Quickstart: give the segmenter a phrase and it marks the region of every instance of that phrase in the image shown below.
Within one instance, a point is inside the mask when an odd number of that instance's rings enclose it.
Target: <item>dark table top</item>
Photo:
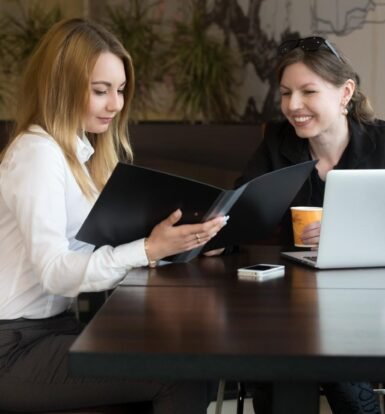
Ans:
[[[346,288],[371,289],[385,288],[385,268],[344,269],[328,270],[316,270],[303,265],[299,265],[281,257],[279,253],[283,249],[279,246],[250,246],[242,248],[240,252],[225,256],[211,257],[201,257],[188,263],[167,264],[154,269],[144,268],[132,269],[121,284],[121,286],[205,286],[222,286],[230,284],[239,284],[237,273],[237,268],[259,263],[283,264],[286,268],[285,278],[267,281],[259,284],[259,288],[272,288],[277,289],[277,284],[280,288],[327,288],[342,289]]]
[[[142,269],[131,272],[132,285],[118,287],[70,349],[70,363],[75,374],[83,374],[151,378],[221,378],[292,381],[382,380],[385,367],[385,269],[326,270],[317,271],[280,259],[278,248],[251,248],[233,256],[199,259],[187,264],[176,264],[152,270]],[[239,281],[236,274],[237,267],[259,263],[284,263],[287,271],[284,277],[259,283]]]

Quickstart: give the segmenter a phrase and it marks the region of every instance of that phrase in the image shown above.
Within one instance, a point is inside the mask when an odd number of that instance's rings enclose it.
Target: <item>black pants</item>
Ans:
[[[344,382],[340,383],[325,383],[321,384],[323,390],[333,413],[336,414],[379,414],[381,413],[377,396],[374,394],[372,385],[365,382]],[[253,396],[253,403],[255,414],[267,414],[272,413],[272,407],[273,403],[272,394],[272,385],[269,383],[248,384],[248,390]]]
[[[209,385],[205,382],[191,382],[169,383],[158,381],[135,381],[106,378],[75,377],[70,375],[68,365],[68,350],[83,327],[71,314],[35,321],[21,320],[0,322],[0,411],[11,412],[21,412],[46,411],[128,403],[142,401],[152,401],[154,414],[189,413],[193,414],[205,413],[209,402]]]

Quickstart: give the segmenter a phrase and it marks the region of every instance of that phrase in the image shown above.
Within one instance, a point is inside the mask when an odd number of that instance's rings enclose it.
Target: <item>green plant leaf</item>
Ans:
[[[219,121],[230,121],[236,118],[234,107],[236,81],[236,73],[238,69],[238,64],[233,51],[217,38],[210,34],[205,21],[205,11],[195,1],[190,1],[190,6],[183,21],[174,22],[174,29],[172,38],[163,58],[165,72],[171,75],[175,90],[175,97],[172,108],[181,111],[186,119],[192,122],[199,120],[206,122]]]
[[[152,12],[159,2],[148,2],[144,0],[133,0],[121,6],[107,8],[107,18],[104,23],[120,40],[131,56],[134,64],[136,89],[132,112],[134,119],[140,116],[145,117],[146,113],[149,109],[154,110],[154,106],[152,98],[152,91],[154,83],[158,76],[157,59],[157,52],[162,42],[161,38],[158,32],[159,22],[152,17]]]

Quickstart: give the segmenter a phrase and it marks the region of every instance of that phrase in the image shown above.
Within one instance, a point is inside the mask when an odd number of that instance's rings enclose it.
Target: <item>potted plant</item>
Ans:
[[[7,109],[10,115],[12,114],[14,103],[11,96],[16,96],[16,90],[20,74],[24,66],[26,61],[44,33],[56,22],[60,20],[62,16],[60,9],[56,7],[47,10],[36,2],[20,2],[19,0],[16,14],[6,13],[3,17],[1,22],[0,37],[0,69],[1,73],[0,94],[4,100],[0,103],[5,104],[4,98],[6,98]]]
[[[202,121],[206,123],[213,122],[227,122],[236,120],[237,116],[234,106],[236,95],[236,88],[238,84],[236,74],[239,68],[234,50],[227,44],[212,34],[206,20],[206,11],[200,2],[190,0],[183,20],[174,22],[174,27],[171,40],[163,55],[165,72],[170,73],[174,88],[174,109],[182,114],[182,118],[191,122]]]
[[[135,98],[133,102],[132,113],[133,120],[145,119],[148,111],[154,109],[152,94],[152,89],[157,76],[157,55],[161,42],[161,38],[158,32],[159,22],[153,16],[153,12],[158,3],[151,3],[144,0],[133,0],[123,5],[107,8],[108,17],[103,23],[118,37],[124,46],[129,52],[133,60],[135,69]]]
[[[135,155],[135,163],[211,182],[218,185],[229,186],[243,163],[244,153],[253,149],[258,133],[254,127],[241,125],[235,109],[236,89],[238,85],[237,72],[239,68],[237,56],[221,36],[221,31],[207,23],[205,7],[195,1],[190,0],[186,12],[180,19],[174,18],[166,24],[153,18],[158,4],[135,0],[128,5],[109,10],[109,17],[105,23],[121,40],[133,57],[137,80],[137,93],[134,100],[136,122],[130,125],[130,133]],[[171,96],[172,105],[162,107],[160,100],[156,101],[162,118],[148,119],[149,107],[153,115],[153,97],[159,81],[167,85]],[[242,142],[233,138],[242,135]]]

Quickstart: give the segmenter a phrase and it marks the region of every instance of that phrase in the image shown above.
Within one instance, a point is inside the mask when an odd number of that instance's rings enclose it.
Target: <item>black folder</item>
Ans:
[[[77,235],[77,239],[99,247],[103,245],[117,246],[148,236],[155,225],[170,215],[176,209],[180,208],[183,214],[179,224],[198,223],[220,215],[231,215],[228,223],[207,245],[168,258],[174,262],[187,262],[203,251],[235,244],[250,243],[266,238],[277,225],[293,199],[314,167],[316,161],[309,161],[299,164],[274,171],[255,178],[236,189],[226,190],[198,181],[135,165],[118,163],[111,176]]]

